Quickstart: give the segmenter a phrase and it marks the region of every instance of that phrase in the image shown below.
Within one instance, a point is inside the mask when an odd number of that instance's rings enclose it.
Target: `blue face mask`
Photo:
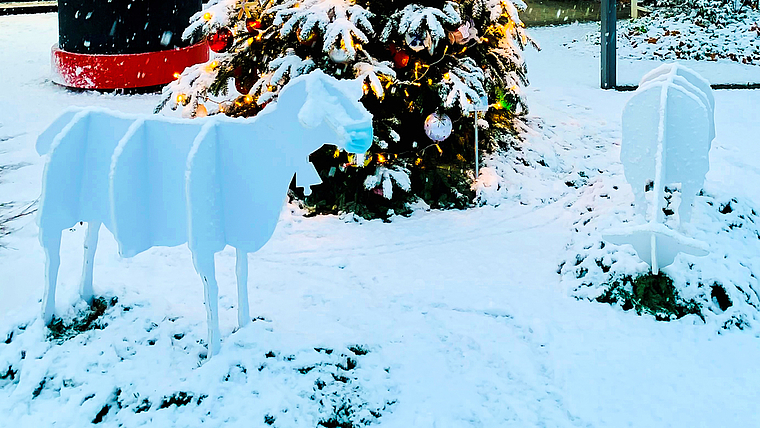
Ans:
[[[351,140],[346,145],[346,151],[353,153],[364,153],[371,147],[373,140],[373,130],[371,117],[370,119],[350,124],[345,125],[344,128]]]

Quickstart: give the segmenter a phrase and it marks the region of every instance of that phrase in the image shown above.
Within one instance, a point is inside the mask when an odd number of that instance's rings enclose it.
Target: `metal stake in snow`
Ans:
[[[479,175],[479,158],[478,154],[479,150],[478,122],[479,116],[479,112],[475,110],[474,114],[475,118],[474,123],[474,135],[475,143],[474,141],[475,155],[475,180]]]
[[[653,273],[657,274],[661,267],[671,264],[679,252],[700,256],[707,255],[707,246],[703,243],[687,237],[665,225],[663,206],[665,186],[680,187],[681,200],[678,209],[680,224],[688,222],[691,217],[691,206],[696,194],[702,186],[709,167],[709,148],[715,135],[714,124],[714,102],[709,83],[691,70],[676,64],[667,64],[649,73],[642,79],[639,88],[627,104],[623,113],[623,143],[621,149],[621,156],[626,178],[632,186],[636,200],[636,207],[649,218],[646,224],[607,232],[603,238],[615,244],[631,244],[641,258],[650,264]],[[651,186],[653,195],[647,213],[642,209],[647,205],[645,191]]]
[[[481,112],[486,113],[489,107],[487,95],[480,98],[479,102],[471,105],[471,111],[474,116],[474,135],[475,143],[474,141],[475,159],[475,179],[479,178],[479,139],[478,122]]]

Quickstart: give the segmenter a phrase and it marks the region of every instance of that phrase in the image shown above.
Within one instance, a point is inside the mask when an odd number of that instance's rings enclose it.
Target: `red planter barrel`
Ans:
[[[205,41],[190,45],[182,40],[181,36],[192,15],[201,9],[201,0],[59,0],[59,44],[52,48],[53,81],[66,86],[87,89],[126,89],[150,87],[167,84],[173,80],[175,74],[183,71],[186,67],[209,60],[209,51]]]

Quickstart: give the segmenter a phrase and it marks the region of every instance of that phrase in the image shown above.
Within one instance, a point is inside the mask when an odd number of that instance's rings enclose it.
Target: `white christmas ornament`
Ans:
[[[451,135],[453,124],[449,116],[444,113],[435,112],[429,115],[424,122],[424,127],[426,135],[432,140],[438,142],[445,140]]]
[[[623,113],[623,140],[620,154],[626,179],[631,185],[635,196],[636,208],[647,217],[647,224],[606,231],[604,239],[615,244],[631,244],[641,259],[650,264],[653,273],[657,274],[660,268],[672,264],[679,252],[699,256],[707,255],[707,245],[679,233],[664,224],[665,185],[673,188],[680,184],[680,204],[678,208],[680,225],[690,221],[693,200],[703,185],[709,168],[709,149],[715,136],[714,119],[714,100],[709,83],[695,72],[677,64],[666,64],[652,71],[643,78],[637,90],[627,104]],[[647,205],[646,192],[649,185],[653,193],[651,203]]]
[[[351,152],[364,153],[372,144],[372,116],[358,101],[363,94],[360,82],[335,79],[318,71],[294,79],[283,88],[276,103],[272,103],[254,118],[240,119],[217,116],[188,120],[154,116],[132,116],[95,108],[67,110],[37,139],[37,152],[47,156],[38,216],[39,238],[46,256],[46,284],[42,301],[42,318],[48,324],[54,313],[62,231],[80,222],[88,222],[80,295],[88,302],[93,296],[92,282],[93,262],[101,224],[113,233],[123,257],[132,257],[154,246],[175,246],[187,243],[193,255],[194,267],[203,280],[207,311],[209,355],[217,353],[220,347],[218,315],[218,289],[215,277],[214,254],[231,245],[237,250],[238,322],[241,327],[249,322],[247,286],[247,254],[258,250],[269,240],[275,228],[293,173],[305,188],[321,181],[308,160],[308,155],[326,143],[335,144]]]

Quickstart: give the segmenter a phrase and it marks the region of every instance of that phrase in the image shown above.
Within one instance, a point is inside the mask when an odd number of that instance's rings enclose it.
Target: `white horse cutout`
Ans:
[[[196,269],[203,281],[208,327],[209,355],[217,353],[220,346],[218,319],[218,291],[215,276],[214,254],[229,245],[236,248],[236,270],[238,290],[238,323],[241,328],[250,321],[247,288],[247,254],[259,250],[273,234],[294,171],[300,185],[307,186],[321,182],[307,157],[324,144],[335,144],[351,152],[364,153],[372,144],[372,116],[358,100],[362,94],[361,85],[353,81],[339,81],[319,71],[292,80],[283,90],[277,101],[251,119],[236,119],[219,116],[190,120],[151,116],[131,116],[100,109],[73,109],[66,112],[38,137],[37,149],[40,154],[48,153],[38,218],[40,241],[46,253],[46,284],[42,305],[42,317],[47,324],[53,317],[62,231],[80,222],[88,222],[80,295],[88,302],[92,297],[93,262],[101,223],[114,234],[121,256],[131,257],[155,246],[175,246],[188,243]]]
[[[632,244],[638,255],[650,264],[653,273],[658,274],[659,268],[672,264],[679,252],[700,256],[708,254],[705,244],[685,236],[667,227],[664,223],[663,206],[666,186],[680,185],[680,204],[678,208],[680,225],[690,221],[693,201],[704,183],[706,174],[709,170],[709,149],[715,136],[714,113],[714,100],[709,83],[695,72],[677,64],[666,64],[645,75],[638,88],[625,107],[622,119],[623,140],[620,157],[624,167],[625,177],[632,187],[635,196],[636,208],[649,219],[647,224],[607,232],[603,238],[615,244]],[[646,189],[652,186],[653,196],[647,213]]]

